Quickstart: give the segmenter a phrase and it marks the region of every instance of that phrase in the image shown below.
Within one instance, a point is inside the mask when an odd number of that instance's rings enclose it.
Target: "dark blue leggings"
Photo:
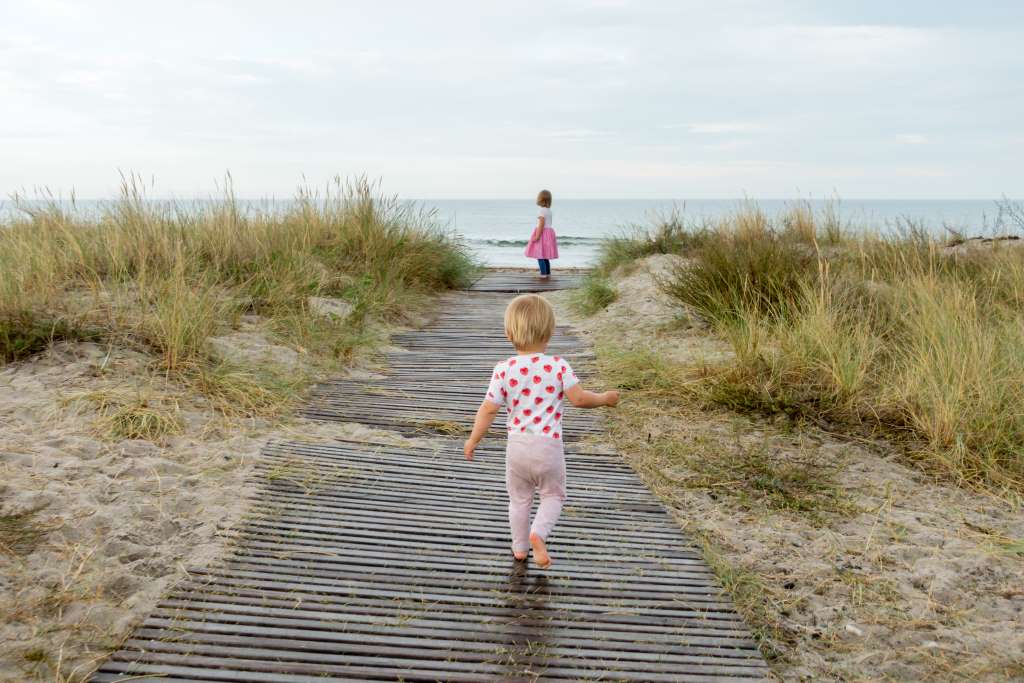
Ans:
[[[549,259],[538,259],[539,266],[541,275],[549,275],[551,271]]]

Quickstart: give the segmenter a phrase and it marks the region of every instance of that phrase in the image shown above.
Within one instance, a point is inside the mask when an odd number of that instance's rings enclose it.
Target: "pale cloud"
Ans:
[[[609,131],[586,129],[569,129],[566,130],[538,131],[538,135],[542,137],[557,138],[571,140],[586,140],[607,137],[613,134]]]
[[[926,145],[930,143],[930,140],[928,136],[920,134],[901,134],[896,136],[896,139],[900,142],[907,145]]]
[[[764,128],[760,125],[755,123],[745,122],[713,122],[711,123],[698,123],[684,124],[680,126],[669,126],[672,127],[685,127],[690,133],[699,134],[729,134],[757,132]]]
[[[942,45],[944,35],[950,33],[943,29],[877,25],[783,25],[739,28],[726,32],[732,43],[743,48],[747,54],[762,56],[772,61],[797,57],[816,61],[812,65],[849,69],[869,65],[885,64],[895,59],[931,50]]]
[[[56,19],[71,19],[78,20],[82,18],[87,11],[85,7],[80,3],[63,0],[35,0],[33,9],[43,15]]]
[[[947,178],[953,177],[954,173],[951,169],[938,166],[901,166],[894,167],[894,172],[903,177],[932,179]]]
[[[713,151],[730,152],[745,148],[751,147],[751,141],[742,139],[732,139],[714,143],[701,145],[702,149]]]
[[[183,195],[232,170],[242,193],[286,195],[303,174],[314,180],[341,172],[381,175],[388,189],[412,196],[515,196],[539,183],[556,185],[563,196],[732,196],[744,190],[755,196],[839,191],[846,196],[994,196],[1019,193],[1024,177],[1017,148],[1024,136],[1024,92],[1017,86],[1024,71],[1024,11],[917,2],[809,3],[802,0],[699,2],[553,0],[512,5],[439,0],[428,7],[411,0],[339,3],[296,0],[285,13],[270,0],[246,3],[182,1],[174,5],[97,0],[88,4],[8,0],[0,5],[0,91],[0,196],[26,186],[78,187],[80,197],[102,195],[117,183],[117,168],[155,175],[165,192]]]

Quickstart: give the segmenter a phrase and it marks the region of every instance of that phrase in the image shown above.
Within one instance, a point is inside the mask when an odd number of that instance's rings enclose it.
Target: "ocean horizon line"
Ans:
[[[669,202],[674,203],[697,202],[783,202],[797,201],[824,202],[983,202],[1024,201],[1024,197],[1000,196],[995,197],[956,197],[948,198],[926,197],[892,197],[842,196],[819,197],[779,196],[748,197],[696,196],[684,198],[658,197],[631,198],[627,197],[556,197],[557,202]],[[532,202],[532,196],[522,197],[404,197],[403,201],[418,202],[499,202],[514,201]],[[211,195],[207,196],[144,196],[145,201],[163,202],[186,201],[223,201],[224,197]],[[294,196],[265,195],[261,196],[236,196],[235,200],[246,202],[273,201],[296,201]],[[19,196],[20,200],[29,202],[72,201],[71,196],[57,195],[52,197],[36,197]],[[74,202],[95,202],[118,201],[118,194],[105,197],[73,197]],[[0,200],[0,204],[15,204],[14,193],[7,193]]]

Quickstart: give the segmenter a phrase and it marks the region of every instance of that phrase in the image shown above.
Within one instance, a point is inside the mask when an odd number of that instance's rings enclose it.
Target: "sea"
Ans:
[[[826,200],[648,199],[642,200],[596,199],[556,199],[552,207],[554,228],[558,237],[560,256],[554,267],[586,267],[596,260],[602,240],[654,225],[659,219],[677,213],[684,221],[696,224],[725,216],[738,210],[744,202],[754,201],[769,217],[778,217],[797,201],[809,203],[815,211],[825,210]],[[949,235],[952,231],[969,236],[1021,231],[1021,226],[1007,225],[999,211],[1001,200],[861,200],[830,200],[843,222],[854,228],[894,233],[914,225],[937,235]],[[487,265],[501,267],[531,266],[535,264],[523,255],[530,234],[536,223],[537,208],[530,200],[428,199],[415,201],[424,208],[434,210],[437,223],[443,228],[461,236],[478,258]],[[285,210],[290,202],[242,201],[253,210]],[[101,209],[103,202],[78,200],[75,204],[76,210],[91,214]],[[0,220],[18,212],[10,202],[0,201]],[[208,200],[174,200],[175,206],[204,205]],[[165,204],[170,200],[151,200]]]
[[[665,200],[556,199],[552,206],[554,228],[558,237],[559,255],[554,267],[584,267],[594,262],[603,239],[652,226],[661,218],[677,213],[685,222],[695,224],[725,216],[738,210],[746,200],[722,199]],[[1019,227],[1000,225],[1000,200],[844,200],[832,203],[842,220],[852,229],[897,232],[914,227],[939,235],[949,235],[952,230],[968,236],[1019,231]],[[424,205],[434,207],[441,222],[465,238],[471,249],[486,263],[493,266],[529,266],[534,264],[522,255],[536,221],[536,207],[528,200],[447,200],[425,200]],[[792,200],[763,199],[754,201],[769,217],[776,218],[794,205]],[[827,201],[799,200],[808,202],[815,211],[824,211]]]

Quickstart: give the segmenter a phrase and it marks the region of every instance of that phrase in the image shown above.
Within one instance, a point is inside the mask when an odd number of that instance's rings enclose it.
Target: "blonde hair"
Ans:
[[[550,191],[546,190],[542,190],[538,193],[537,200],[537,205],[548,208],[550,208],[552,201],[552,196]]]
[[[507,306],[504,316],[504,325],[506,334],[517,350],[546,344],[550,339],[553,333],[555,325],[555,320],[553,308],[547,300],[537,294],[524,294],[514,298]]]

